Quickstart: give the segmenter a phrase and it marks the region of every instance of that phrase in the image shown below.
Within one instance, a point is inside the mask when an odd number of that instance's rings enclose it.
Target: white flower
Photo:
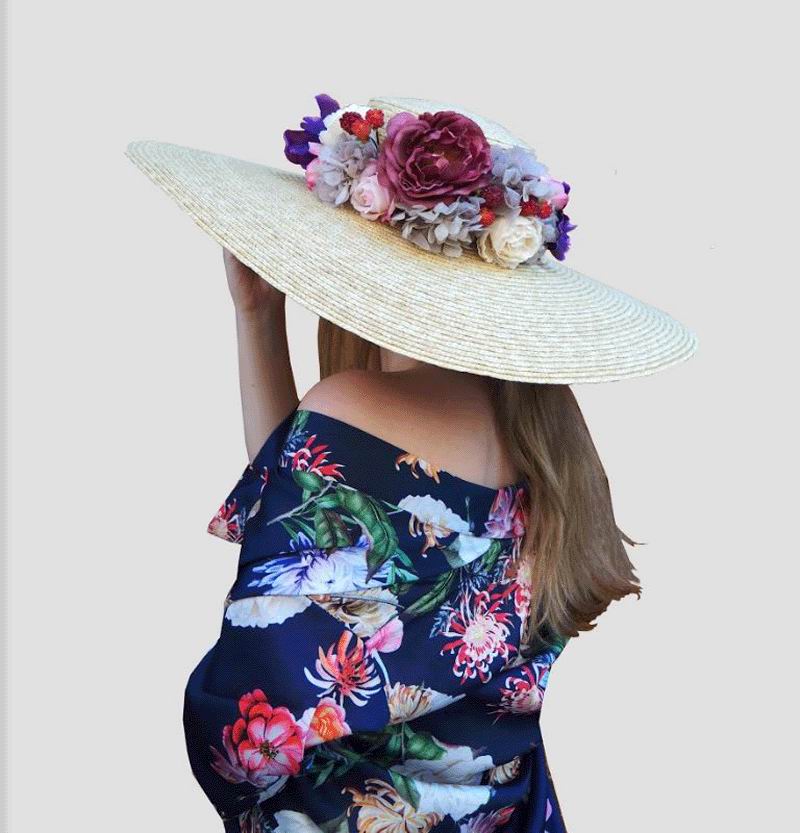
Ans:
[[[435,499],[430,495],[420,496],[408,495],[398,503],[398,507],[407,511],[423,524],[428,525],[434,530],[437,537],[445,536],[451,531],[462,533],[469,532],[469,524],[451,509],[440,499]]]
[[[320,143],[330,146],[335,145],[339,138],[344,132],[340,124],[341,117],[347,112],[355,112],[364,117],[369,108],[364,105],[349,105],[328,115],[323,121],[325,128],[319,135],[319,139]]]
[[[521,769],[522,761],[520,756],[516,756],[509,761],[494,767],[490,772],[488,778],[488,783],[493,784],[505,784],[515,779],[518,775]]]
[[[441,815],[449,815],[456,821],[474,812],[491,798],[492,787],[483,785],[472,786],[431,783],[415,780],[414,784],[420,795],[418,813],[437,813]]]
[[[473,561],[484,554],[488,550],[492,543],[492,539],[469,534],[462,533],[456,538],[451,547],[445,550],[445,556],[450,566],[455,568],[463,566]]]
[[[308,816],[300,812],[289,810],[280,810],[274,813],[274,817],[278,824],[274,829],[276,833],[322,833],[322,829]]]
[[[474,756],[472,749],[468,746],[451,745],[438,741],[436,742],[445,749],[445,754],[440,759],[430,760],[408,758],[401,764],[395,764],[392,768],[420,782],[465,785],[478,785],[481,781],[482,774],[495,766],[490,755]]]
[[[230,603],[225,611],[225,617],[233,626],[242,627],[254,627],[265,628],[273,624],[279,624],[306,609],[312,602],[304,596],[261,596],[238,600]]]
[[[397,597],[388,589],[347,590],[347,596],[316,595],[314,602],[339,621],[345,623],[358,636],[365,638],[371,637],[397,613]]]
[[[419,685],[408,685],[397,682],[390,687],[387,682],[385,688],[390,716],[390,722],[394,724],[414,719],[423,715],[444,708],[466,696],[462,694],[453,696]]]
[[[328,594],[381,586],[388,575],[388,564],[382,567],[368,580],[367,552],[369,548],[369,541],[363,534],[356,545],[327,551],[314,548],[298,551],[294,554],[272,558],[265,563],[251,569],[254,574],[262,574],[262,578],[251,581],[248,587],[267,587],[265,594],[300,595],[305,594]]]
[[[543,245],[543,230],[540,222],[537,218],[521,216],[517,211],[510,214],[500,215],[477,237],[477,247],[479,255],[486,261],[511,269],[532,258],[540,251]]]
[[[470,747],[449,745],[436,741],[446,749],[444,757],[434,761],[414,759],[407,759],[401,764],[394,764],[391,769],[411,779],[419,795],[418,812],[424,814],[433,813],[450,816],[456,821],[474,812],[491,798],[493,787],[480,784],[482,774],[493,769],[493,762],[490,756],[480,756],[474,758]]]

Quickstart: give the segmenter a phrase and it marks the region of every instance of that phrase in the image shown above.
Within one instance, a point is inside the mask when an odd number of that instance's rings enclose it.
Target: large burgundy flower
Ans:
[[[480,127],[472,119],[451,110],[414,116],[410,113],[398,113],[389,120],[378,158],[378,181],[392,192],[397,202],[407,205],[433,206],[441,201],[448,202],[459,196],[473,193],[489,183],[491,164],[490,146]]]

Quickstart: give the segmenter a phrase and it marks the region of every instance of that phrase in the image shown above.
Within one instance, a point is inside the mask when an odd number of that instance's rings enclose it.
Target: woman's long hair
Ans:
[[[577,635],[594,627],[594,620],[614,601],[630,594],[641,595],[641,588],[622,542],[634,544],[616,525],[607,477],[574,394],[568,385],[527,383],[489,378],[489,383],[497,425],[514,465],[527,482],[530,501],[525,503],[526,529],[520,556],[528,567],[532,587],[531,616],[527,630],[530,648]],[[379,347],[321,318],[318,335],[321,378],[346,369],[380,369]]]

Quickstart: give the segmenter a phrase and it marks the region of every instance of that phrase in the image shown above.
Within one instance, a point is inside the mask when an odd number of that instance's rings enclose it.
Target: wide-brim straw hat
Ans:
[[[666,313],[568,267],[548,254],[542,262],[527,262],[512,270],[486,262],[471,251],[455,258],[420,250],[387,224],[365,220],[357,212],[323,202],[307,188],[304,174],[174,144],[139,140],[128,145],[127,155],[146,175],[176,200],[204,231],[271,284],[318,315],[374,343],[407,356],[447,368],[510,380],[543,383],[603,382],[648,375],[686,360],[697,349],[696,335]],[[415,113],[455,110],[478,122],[491,145],[529,147],[503,127],[460,108],[419,99],[374,98],[368,106],[382,109],[387,118],[400,111]]]

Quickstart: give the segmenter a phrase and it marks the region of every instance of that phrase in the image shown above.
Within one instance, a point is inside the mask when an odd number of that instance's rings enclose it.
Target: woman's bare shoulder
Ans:
[[[381,428],[381,421],[400,403],[400,398],[392,389],[388,375],[379,371],[356,369],[350,369],[329,376],[312,386],[299,403],[299,408],[323,413],[327,415],[371,431]]]
[[[331,375],[313,386],[301,400],[298,408],[322,413],[349,424],[420,456],[442,468],[466,479],[488,485],[505,484],[515,478],[513,467],[505,456],[495,432],[489,406],[464,401],[454,408],[452,394],[447,397],[442,389],[435,395],[414,385],[414,380],[401,374],[355,369]]]
[[[435,403],[428,398],[427,407],[422,396],[399,374],[371,370],[353,369],[331,375],[313,386],[300,401],[299,408],[322,413],[353,426],[403,449],[418,453],[440,451],[432,457],[436,461],[441,453],[441,431],[436,424],[439,420]]]

